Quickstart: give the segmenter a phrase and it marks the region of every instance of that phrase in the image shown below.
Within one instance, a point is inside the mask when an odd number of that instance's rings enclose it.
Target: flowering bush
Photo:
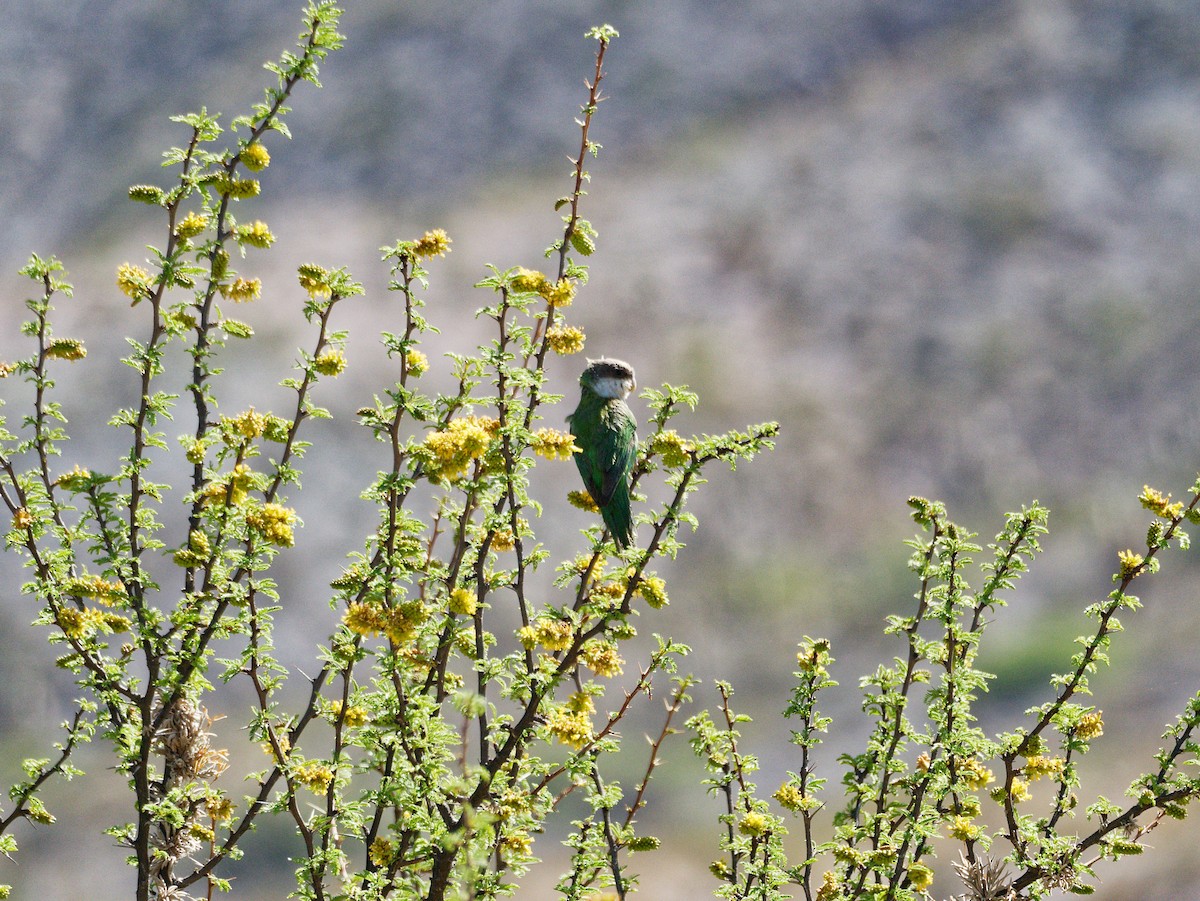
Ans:
[[[221,361],[230,341],[255,341],[254,329],[221,307],[262,300],[264,281],[233,266],[274,244],[269,224],[234,215],[256,196],[292,93],[342,41],[337,3],[312,1],[298,48],[268,67],[276,77],[263,102],[225,128],[207,111],[176,117],[186,140],[166,154],[170,184],[133,186],[128,194],[163,218],[164,241],[146,264],[120,263],[114,277],[144,332],[128,356],[138,401],[112,414],[129,450],[102,470],[59,465],[69,438],[54,393],[56,371],[87,356],[84,339],[55,335],[52,301],[72,295],[60,261],[34,255],[22,271],[36,286],[23,332],[33,349],[0,371],[24,396],[21,423],[0,431],[0,498],[12,516],[5,546],[25,559],[37,622],[83,693],[53,756],[27,760],[0,816],[0,852],[17,854],[17,825],[55,823],[40,793],[50,779],[81,777],[72,755],[99,735],[128,784],[130,807],[107,832],[129,854],[138,901],[206,896],[231,888],[223,864],[242,855],[246,834],[266,817],[287,817],[296,827],[296,896],[315,899],[492,898],[511,893],[535,861],[536,838],[572,794],[585,800],[565,842],[573,852],[556,888],[565,899],[625,897],[638,883],[627,857],[660,847],[637,827],[661,750],[696,681],[676,670],[688,648],[664,636],[632,660],[637,617],[657,624],[669,605],[667,582],[653,567],[678,552],[689,499],[714,461],[735,464],[773,446],[773,422],[715,436],[680,433],[681,415],[699,401],[689,389],[668,385],[641,392],[652,413],[628,478],[635,505],[634,538],[626,548],[605,530],[590,492],[539,500],[529,493],[534,466],[558,466],[584,452],[572,434],[540,424],[561,398],[546,391],[547,362],[583,351],[586,277],[600,235],[581,213],[606,52],[617,35],[608,25],[589,32],[598,49],[579,118],[580,144],[546,269],[496,268],[478,283],[494,338],[472,352],[449,355],[452,391],[424,391],[430,370],[423,292],[453,241],[441,228],[383,247],[399,329],[381,334],[392,367],[378,396],[356,418],[382,445],[380,471],[364,492],[378,519],[348,566],[330,575],[330,610],[314,675],[289,676],[273,648],[274,619],[287,616],[271,571],[303,526],[288,500],[299,491],[308,422],[331,415],[314,400],[322,380],[340,377],[351,364],[334,313],[364,290],[343,268],[299,264],[294,299],[315,335],[289,378],[290,408],[215,414],[223,388]],[[904,899],[929,896],[948,843],[962,849],[954,867],[971,901],[1040,897],[1057,888],[1086,893],[1097,861],[1141,852],[1143,836],[1165,816],[1181,817],[1200,785],[1193,775],[1200,697],[1186,705],[1151,771],[1137,779],[1124,806],[1102,798],[1085,808],[1089,832],[1077,834],[1078,759],[1103,732],[1101,711],[1080,702],[1124,611],[1139,605],[1128,589],[1199,516],[1200,484],[1186,503],[1147,488],[1140,500],[1154,516],[1144,552],[1122,552],[1113,593],[1089,610],[1098,625],[1027,726],[988,738],[970,713],[989,676],[974,666],[988,619],[1037,551],[1048,513],[1036,504],[1008,518],[976,592],[966,583],[974,537],[949,520],[941,504],[912,499],[923,535],[912,543],[917,609],[888,621],[907,654],[863,679],[870,733],[863,752],[843,757],[845,802],[822,841],[816,823],[826,804],[814,756],[832,721],[817,710],[817,694],[834,686],[830,643],[806,638],[797,656],[796,687],[785,714],[795,722],[796,771],[766,800],[750,780],[757,763],[740,745],[732,686],[719,682],[720,706],[688,720],[693,746],[708,768],[707,788],[723,797],[717,895],[728,898]],[[605,775],[621,744],[616,725],[665,678],[672,683],[641,779],[628,792]],[[584,536],[536,536],[543,504],[569,503],[594,515]],[[173,344],[189,363],[185,401],[163,387]],[[250,686],[256,705],[245,723],[230,719],[226,683]],[[235,775],[231,745],[240,738],[262,749],[263,769]],[[782,840],[788,818],[798,818],[804,859],[789,865]],[[285,683],[303,680],[307,700],[293,709],[281,699]],[[1031,783],[1051,784],[1049,807],[1035,812]],[[186,420],[188,432],[172,443],[161,428]],[[182,493],[182,516],[169,515],[170,488]],[[533,576],[554,566],[553,586]]]

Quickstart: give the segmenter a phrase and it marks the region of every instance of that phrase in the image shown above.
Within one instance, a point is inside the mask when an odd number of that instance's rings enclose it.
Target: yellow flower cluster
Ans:
[[[86,357],[87,352],[82,340],[70,338],[56,338],[51,341],[46,348],[45,353],[47,358],[68,361],[77,361]]]
[[[547,617],[541,617],[533,624],[532,629],[534,642],[549,651],[554,652],[565,650],[571,646],[573,631],[572,625],[569,621]]]
[[[34,518],[27,508],[22,507],[14,512],[12,523],[14,529],[28,529],[34,522]]]
[[[528,857],[532,849],[533,843],[531,836],[525,830],[518,830],[504,836],[499,843],[499,848],[508,857]]]
[[[781,785],[780,787],[773,795],[776,801],[784,808],[788,810],[795,811],[800,810],[804,805],[804,797],[799,788],[792,783],[788,782]]]
[[[452,481],[464,475],[471,462],[483,456],[499,428],[498,420],[467,415],[452,420],[446,429],[429,434],[424,441],[424,448],[428,456],[427,470],[432,478]]]
[[[414,376],[418,376],[429,369],[429,363],[427,355],[419,350],[411,349],[405,354],[405,362],[409,373]]]
[[[119,289],[135,303],[151,295],[151,277],[149,272],[138,266],[126,263],[118,267],[117,278],[116,282]]]
[[[332,782],[334,777],[333,771],[326,765],[312,761],[308,761],[298,766],[293,772],[294,779],[304,787],[317,794],[323,794]]]
[[[933,870],[923,864],[915,863],[908,868],[908,877],[911,884],[917,891],[926,891],[932,884],[934,875]]]
[[[394,643],[402,643],[410,639],[418,627],[426,619],[426,611],[419,601],[411,601],[398,604],[389,609],[369,602],[357,602],[350,604],[342,620],[349,630],[365,637],[383,633]]]
[[[250,302],[257,299],[261,296],[261,290],[262,286],[261,279],[257,278],[247,279],[239,277],[219,285],[219,290],[223,296],[236,303]]]
[[[561,355],[569,355],[579,353],[584,349],[585,339],[585,333],[579,328],[572,326],[555,326],[548,330],[545,337],[547,346],[555,353]]]
[[[80,639],[98,632],[123,632],[129,629],[130,621],[124,616],[100,609],[68,607],[64,606],[57,611],[56,621],[68,638]]]
[[[765,834],[770,828],[770,819],[765,815],[756,811],[750,811],[741,818],[738,824],[738,829],[740,833],[753,837],[759,837]]]
[[[1176,502],[1172,503],[1170,494],[1165,495],[1148,485],[1144,485],[1143,491],[1139,498],[1142,506],[1164,520],[1172,520],[1177,518],[1186,510],[1186,505],[1182,502]]]
[[[125,597],[125,588],[121,580],[110,581],[93,574],[68,578],[63,585],[63,590],[66,594],[78,597],[86,597],[95,598],[105,605],[109,605]]]
[[[452,240],[444,229],[438,228],[426,232],[413,245],[413,255],[419,258],[431,258],[435,256],[444,257],[446,253],[450,252]]]
[[[1122,580],[1126,579],[1133,578],[1140,574],[1144,563],[1144,557],[1130,549],[1118,553],[1119,561],[1119,576]]]
[[[570,305],[575,295],[575,284],[568,279],[563,278],[554,283],[543,273],[539,271],[519,268],[509,282],[509,289],[516,294],[537,294],[544,298],[550,307],[565,307]]]
[[[327,709],[329,721],[336,722],[340,717],[344,726],[351,728],[356,728],[365,725],[370,719],[368,711],[363,707],[354,705],[346,706],[343,715],[343,702],[339,699],[330,702]]]
[[[0,379],[5,378],[12,374],[17,369],[17,365],[7,362],[0,362]]]
[[[262,249],[267,249],[274,243],[275,237],[270,231],[266,222],[256,221],[252,224],[239,226],[236,231],[236,237],[239,243]]]
[[[511,528],[506,528],[493,531],[490,549],[496,552],[505,553],[513,550],[516,546],[515,537]]]
[[[1064,760],[1060,758],[1050,757],[1042,755],[1035,755],[1028,758],[1023,769],[1025,776],[1034,782],[1044,776],[1056,778],[1062,775],[1064,767]]]
[[[330,273],[325,268],[315,264],[302,264],[298,269],[298,280],[301,287],[312,298],[322,297],[327,298],[331,296],[332,292],[328,282]]]
[[[247,439],[260,438],[267,426],[267,416],[258,412],[252,407],[232,417],[222,417],[220,421],[222,432],[231,438],[241,437]],[[236,443],[228,441],[226,443]]]
[[[91,474],[89,470],[76,464],[71,470],[61,475],[55,480],[54,484],[67,489],[76,491],[84,489],[91,478]]]
[[[952,838],[962,841],[973,841],[978,839],[982,831],[980,827],[972,823],[970,819],[964,816],[955,816],[950,824],[949,833]]]
[[[294,543],[294,534],[293,525],[297,519],[295,511],[275,503],[267,503],[246,512],[245,519],[248,526],[263,536],[268,543],[280,547],[291,547]]]
[[[1103,728],[1102,711],[1095,710],[1083,715],[1076,726],[1076,736],[1084,741],[1088,741],[1103,735]]]
[[[652,440],[650,447],[651,452],[660,456],[664,465],[670,468],[677,468],[686,465],[689,461],[689,456],[693,448],[692,443],[681,438],[675,430],[668,430],[655,435]]]
[[[395,855],[395,847],[392,841],[383,837],[377,837],[372,842],[369,848],[369,857],[371,861],[376,867],[383,868],[387,867],[392,861]]]
[[[156,186],[143,184],[132,185],[128,190],[128,195],[132,200],[143,203],[152,204],[156,204],[161,202],[164,196],[163,191]]]
[[[615,644],[601,639],[591,639],[580,648],[580,661],[598,676],[607,678],[621,674],[623,661]]]
[[[189,534],[187,547],[179,550],[173,556],[173,562],[182,567],[197,566],[202,565],[209,559],[211,552],[210,542],[206,534],[198,530],[192,530]]]
[[[635,593],[642,597],[652,609],[659,609],[667,605],[669,601],[665,589],[665,580],[654,576],[640,578]]]
[[[314,368],[319,374],[331,377],[336,377],[344,371],[347,365],[346,357],[341,350],[335,349],[326,351],[317,356],[314,361]]]
[[[567,499],[571,506],[593,513],[600,513],[599,508],[588,492],[581,490],[572,490],[567,494]]]
[[[1012,782],[1010,793],[1012,800],[1016,803],[1020,803],[1029,799],[1032,796],[1027,783],[1024,779],[1014,778]]]
[[[188,213],[177,225],[175,229],[175,235],[181,239],[190,239],[204,232],[208,227],[210,221],[208,215],[192,211]]]
[[[452,614],[464,616],[474,616],[478,609],[477,596],[475,592],[463,587],[458,587],[451,592],[448,602],[448,609]]]
[[[229,798],[214,794],[208,796],[205,800],[205,812],[212,819],[219,822],[224,822],[229,821],[232,817],[235,809],[234,804]]]
[[[233,178],[227,174],[222,174],[213,180],[213,186],[220,194],[225,195],[234,200],[246,199],[259,195],[261,188],[261,183],[255,179],[239,179]]]
[[[248,490],[253,487],[255,482],[255,475],[248,465],[244,463],[239,463],[230,474],[222,478],[214,480],[207,485],[203,491],[204,502],[227,504],[233,506],[239,506],[246,501]]]
[[[548,460],[570,460],[573,454],[582,450],[574,442],[574,435],[550,428],[539,428],[533,435],[530,446],[536,454]]]
[[[993,772],[987,768],[975,758],[969,758],[960,762],[959,771],[959,776],[968,787],[976,792],[982,790],[994,779]]]
[[[823,874],[821,887],[818,889],[816,897],[817,901],[832,901],[841,898],[841,888],[836,876],[832,871],[827,871]]]
[[[579,750],[594,738],[591,717],[594,707],[590,697],[580,692],[572,695],[567,704],[553,708],[547,718],[547,727],[554,740]]]
[[[261,143],[256,142],[243,148],[239,155],[242,163],[249,172],[258,172],[266,168],[270,162],[270,154]]]

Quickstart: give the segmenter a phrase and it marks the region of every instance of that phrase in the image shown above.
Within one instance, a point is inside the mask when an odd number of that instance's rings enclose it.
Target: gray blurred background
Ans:
[[[1200,3],[1193,0],[811,0],[461,3],[348,0],[345,48],[322,66],[323,91],[302,84],[293,96],[292,143],[272,135],[262,198],[239,204],[239,220],[266,219],[279,241],[239,266],[264,280],[264,299],[237,312],[259,335],[230,358],[222,411],[289,407],[286,391],[262,396],[309,343],[293,269],[303,261],[348,267],[369,292],[339,312],[350,332],[351,369],[318,397],[336,416],[311,428],[297,549],[281,559],[280,649],[294,673],[314,671],[313,651],[333,621],[324,586],[373,523],[359,492],[387,461],[352,414],[394,378],[374,336],[398,321],[376,248],[440,225],[455,239],[451,257],[433,263],[431,382],[447,379],[441,351],[466,349],[489,334],[472,313],[487,297],[470,288],[489,264],[536,266],[561,227],[552,201],[565,192],[593,45],[582,33],[602,21],[618,27],[594,135],[603,146],[583,212],[600,232],[590,283],[569,313],[588,332],[587,353],[631,360],[643,385],[689,383],[703,402],[680,430],[710,432],[773,418],[783,425],[777,451],[732,473],[716,470],[693,506],[702,524],[668,574],[672,607],[639,625],[693,645],[690,670],[734,681],[766,794],[796,765],[783,719],[796,643],[806,634],[832,638],[839,682],[825,706],[839,718],[821,769],[837,807],[836,753],[854,748],[866,726],[857,712],[857,676],[904,649],[879,635],[887,612],[911,610],[906,497],[918,493],[946,500],[955,519],[989,540],[1007,512],[1036,497],[1053,509],[1045,552],[991,629],[981,665],[999,676],[978,715],[990,733],[1015,726],[1025,708],[1048,698],[1048,674],[1066,670],[1086,604],[1107,594],[1117,551],[1143,542],[1147,517],[1135,500],[1144,482],[1182,496],[1200,465]],[[166,183],[159,153],[186,138],[167,116],[206,106],[231,118],[262,97],[264,62],[293,44],[302,4],[275,0],[20,0],[7,6],[0,35],[0,355],[17,356],[26,285],[15,273],[31,251],[64,259],[77,297],[59,303],[59,333],[86,338],[91,353],[59,379],[74,438],[64,461],[111,470],[124,440],[102,413],[134,398],[133,372],[114,361],[146,326],[113,285],[116,266],[164,239],[165,222],[124,198],[130,183]],[[1159,576],[1137,583],[1146,609],[1126,617],[1108,669],[1092,682],[1107,732],[1085,763],[1080,810],[1099,792],[1115,798],[1150,762],[1163,727],[1199,687],[1197,565],[1173,551]],[[131,875],[100,828],[127,817],[122,788],[95,747],[80,758],[89,776],[50,793],[61,824],[19,833],[23,850],[0,873],[24,897],[127,897]],[[3,561],[0,770],[9,785],[21,757],[45,754],[76,690],[54,670],[13,559]],[[665,846],[633,861],[651,898],[703,897],[712,891],[719,805],[702,794],[684,740],[675,740],[641,821]],[[1200,864],[1189,824],[1168,823],[1150,836],[1153,852],[1100,872],[1103,899],[1200,899]],[[235,898],[282,898],[290,888],[294,840],[285,821],[262,825],[235,876]],[[585,516],[552,501],[574,485],[572,466],[542,467],[548,509],[538,532],[566,556],[581,547]],[[546,413],[551,426],[573,406],[580,358],[555,358],[550,375],[567,402]],[[563,854],[550,834],[536,848],[550,863],[520,896],[548,897]],[[658,728],[653,708],[623,731],[636,757],[618,777],[631,783],[645,763],[639,732]],[[236,688],[223,696],[232,746],[249,701]],[[11,423],[23,412],[23,386],[5,383]],[[933,889],[940,898],[956,889],[944,866]],[[694,692],[700,705],[714,701],[710,681]],[[190,431],[185,409],[167,436]]]

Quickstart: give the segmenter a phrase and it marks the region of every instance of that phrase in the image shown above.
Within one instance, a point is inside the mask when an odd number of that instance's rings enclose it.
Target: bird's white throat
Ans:
[[[597,378],[592,384],[592,388],[596,394],[605,399],[625,399],[634,387],[632,380],[612,377]]]

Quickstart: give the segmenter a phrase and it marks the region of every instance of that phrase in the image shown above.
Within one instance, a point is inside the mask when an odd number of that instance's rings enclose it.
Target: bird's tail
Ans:
[[[601,509],[603,519],[618,548],[624,549],[632,542],[633,531],[629,491],[625,485],[619,485],[614,492],[608,504],[604,505]]]

